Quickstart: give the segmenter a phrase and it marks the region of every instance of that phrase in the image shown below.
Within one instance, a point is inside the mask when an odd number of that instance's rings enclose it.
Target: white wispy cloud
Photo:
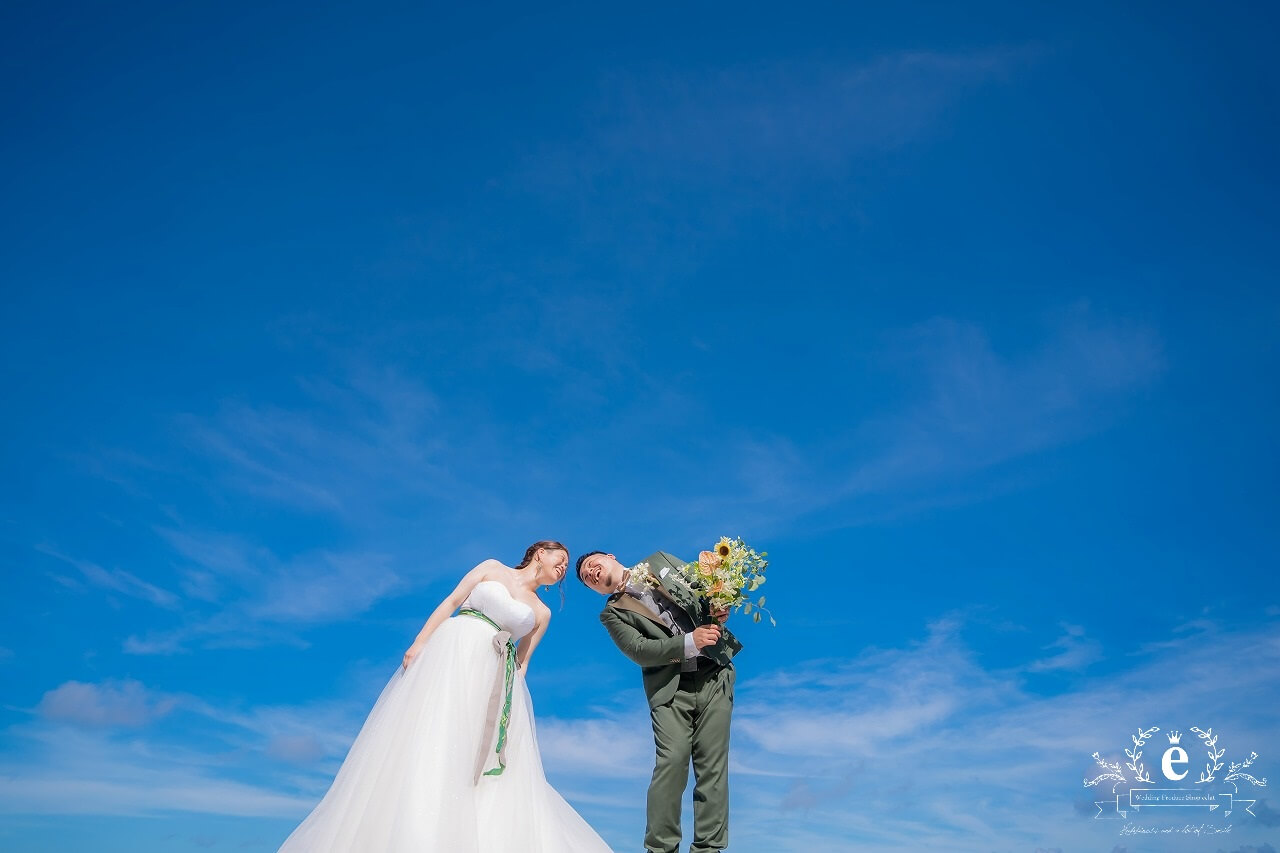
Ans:
[[[1098,641],[1087,638],[1083,627],[1075,625],[1063,625],[1064,633],[1045,649],[1056,653],[1033,661],[1027,666],[1030,672],[1045,672],[1057,670],[1081,670],[1102,657],[1102,646]]]
[[[269,506],[331,516],[354,536],[388,536],[388,521],[429,520],[428,529],[450,529],[461,521],[472,527],[496,522],[508,527],[541,517],[513,492],[512,477],[524,486],[540,472],[536,462],[520,451],[520,436],[527,423],[487,420],[455,404],[446,408],[424,382],[393,366],[370,366],[368,355],[344,353],[331,356],[336,363],[331,374],[312,374],[296,378],[293,405],[256,401],[227,401],[214,413],[181,417],[179,430],[195,442],[195,451],[207,465],[212,482]]]
[[[497,178],[487,204],[534,203],[566,222],[573,246],[608,246],[610,278],[621,275],[627,287],[610,287],[608,295],[653,288],[656,283],[682,280],[705,265],[709,246],[742,240],[743,230],[767,217],[784,229],[795,228],[799,217],[818,227],[865,217],[855,176],[885,154],[929,139],[947,126],[950,111],[976,91],[995,85],[1038,57],[1040,50],[1031,45],[963,52],[899,51],[869,58],[749,63],[681,70],[652,67],[610,74],[596,81],[597,93],[573,114],[574,134],[534,145],[518,167]],[[487,257],[501,256],[509,235],[494,209],[483,207],[461,227],[445,218],[422,225],[420,241],[439,249],[443,242],[454,266],[482,279],[588,280],[580,250],[555,246],[520,264],[519,274]],[[830,205],[808,204],[814,192],[832,195]]]
[[[1151,328],[1101,320],[1085,309],[1076,309],[1052,323],[1034,350],[1018,355],[1000,355],[982,328],[950,319],[935,319],[901,334],[895,346],[905,382],[923,388],[919,399],[902,412],[874,419],[857,432],[860,443],[877,448],[872,458],[856,463],[843,487],[850,496],[899,488],[934,477],[962,474],[1089,435],[1112,422],[1129,394],[1155,379],[1164,368],[1159,338]]]
[[[142,726],[170,712],[177,704],[176,698],[152,693],[136,680],[121,680],[94,684],[70,680],[44,694],[37,708],[38,714],[49,720],[95,726]]]
[[[1280,677],[1280,635],[1270,626],[1173,636],[1173,645],[1120,657],[1129,665],[1051,694],[1040,694],[1024,680],[1038,658],[999,669],[986,668],[963,638],[969,627],[960,616],[936,620],[920,640],[900,648],[869,649],[848,659],[800,660],[778,671],[742,676],[738,684],[733,756],[735,849],[797,851],[853,843],[866,850],[945,849],[964,853],[1052,844],[1075,850],[1112,842],[1112,827],[1090,820],[1094,792],[1081,786],[1095,750],[1116,761],[1137,727],[1214,727],[1232,758],[1257,750],[1261,775],[1280,746],[1270,715]],[[46,695],[34,721],[10,728],[4,737],[23,743],[27,761],[0,767],[6,811],[140,814],[188,810],[222,814],[302,816],[324,789],[368,710],[378,674],[351,696],[298,706],[236,708],[147,688],[135,682],[67,683]],[[582,717],[547,716],[538,721],[538,737],[548,777],[611,839],[638,831],[652,753],[646,709],[631,694],[602,702]],[[174,749],[167,728],[183,720],[207,733]],[[1236,836],[1246,841],[1268,824],[1242,822]],[[1067,624],[1063,636],[1080,638],[1085,632]],[[228,753],[246,757],[228,764]]]
[[[661,68],[612,75],[599,81],[599,96],[585,111],[577,144],[547,146],[534,155],[519,178],[526,186],[562,193],[574,187],[584,197],[634,181],[644,181],[644,191],[628,196],[634,204],[665,208],[664,188],[731,182],[736,186],[735,203],[749,196],[756,202],[727,204],[698,216],[703,225],[713,225],[715,219],[756,211],[807,178],[820,175],[828,180],[845,176],[857,159],[893,150],[927,135],[941,124],[947,108],[978,87],[991,84],[1037,56],[1036,47],[963,52],[902,51],[859,62],[771,62],[667,73]],[[607,211],[602,211],[604,228],[612,224]],[[681,223],[690,215],[673,211]],[[635,237],[646,244],[644,230]]]
[[[349,358],[338,377],[304,376],[296,380],[297,406],[227,400],[211,415],[188,414],[178,419],[178,427],[212,462],[212,475],[224,485],[268,502],[312,511],[357,515],[368,502],[403,493],[432,494],[448,485],[448,471],[439,463],[445,444],[437,419],[438,401],[428,389],[390,369],[376,369]]]
[[[728,471],[734,488],[681,494],[681,515],[704,528],[729,523],[736,529],[770,532],[789,529],[802,517],[808,530],[827,524],[846,526],[917,512],[939,504],[980,500],[1004,487],[987,483],[981,475],[1006,463],[1098,434],[1124,416],[1134,398],[1161,376],[1164,366],[1160,337],[1151,327],[1107,320],[1082,307],[1063,312],[1047,323],[1034,347],[1001,353],[980,326],[943,317],[888,334],[879,360],[900,385],[904,402],[848,424],[836,437],[802,445],[783,434],[762,429],[749,432],[739,429],[703,443],[690,439],[696,451],[678,462],[672,482],[702,483],[699,472],[707,469]],[[638,510],[649,521],[662,503]]]
[[[106,456],[129,469],[134,480],[162,482],[169,496],[156,509],[155,532],[172,553],[162,566],[181,596],[120,570],[109,571],[45,547],[44,551],[76,567],[92,585],[140,597],[178,612],[171,624],[158,619],[124,638],[124,650],[136,654],[169,654],[202,647],[275,643],[301,644],[298,628],[350,619],[444,571],[460,574],[493,551],[491,545],[481,551],[463,537],[492,523],[514,531],[526,527],[545,537],[538,511],[521,507],[514,487],[489,470],[502,468],[504,457],[494,450],[507,442],[466,418],[443,412],[436,396],[421,383],[390,367],[374,367],[363,357],[341,353],[332,372],[297,377],[289,394],[277,394],[272,401],[226,400],[207,413],[187,413],[170,420],[177,444],[142,459],[126,451]],[[323,518],[341,547],[305,547],[258,527],[252,515],[256,508],[294,518]],[[186,521],[207,511],[201,504],[208,497],[235,505],[230,530],[214,531]],[[188,507],[174,500],[172,481],[183,481],[193,497]],[[57,583],[77,585],[77,579],[53,574]],[[452,539],[442,545],[438,537],[446,531]]]
[[[96,734],[62,728],[52,732],[41,742],[37,761],[19,763],[10,759],[0,760],[0,812],[11,814],[87,814],[129,816],[176,812],[252,816],[294,816],[314,804],[309,799],[280,793],[270,787],[226,778],[213,761],[200,765],[185,750],[174,754],[137,741],[121,742]]]
[[[165,528],[159,532],[191,566],[185,574],[189,583],[198,578],[202,593],[178,625],[127,637],[124,650],[137,654],[165,654],[185,650],[193,642],[206,646],[254,646],[269,642],[299,643],[294,628],[352,618],[368,610],[378,601],[403,589],[406,583],[389,555],[370,552],[309,551],[284,561],[268,548],[247,543],[241,537]]]
[[[0,813],[145,815],[179,812],[248,816],[302,816],[323,791],[368,710],[368,685],[361,684],[349,698],[290,707],[213,704],[195,695],[154,689],[134,680],[109,680],[97,683],[68,682],[48,692],[33,710],[31,720],[11,726],[1,735],[6,749],[0,763]]]
[[[652,769],[652,737],[647,709],[636,706],[630,713],[612,712],[600,717],[580,719],[546,718],[537,720],[537,734],[544,761],[549,773],[560,773],[568,776],[583,775],[593,778],[632,777],[648,777]]]
[[[133,574],[43,550],[79,570],[80,583],[140,598],[176,612],[174,620],[131,629],[122,644],[132,654],[172,654],[200,647],[305,644],[301,628],[354,618],[388,599],[412,590],[430,573],[463,571],[471,563],[461,557],[435,565],[442,552],[394,533],[398,529],[448,530],[456,553],[495,554],[485,530],[544,532],[550,519],[596,538],[622,518],[635,529],[663,528],[676,540],[721,527],[752,535],[826,523],[843,525],[918,509],[919,502],[954,499],[952,489],[1005,462],[1090,436],[1121,417],[1131,397],[1159,376],[1163,366],[1159,337],[1148,327],[1107,320],[1082,307],[1049,321],[1038,343],[1015,351],[1000,352],[981,328],[954,320],[936,319],[886,337],[883,368],[901,378],[902,402],[893,410],[869,413],[833,438],[808,445],[749,423],[705,438],[695,434],[644,452],[631,463],[664,473],[639,495],[621,482],[593,483],[591,467],[621,444],[641,447],[654,430],[667,429],[665,415],[691,403],[653,380],[654,395],[549,444],[532,462],[521,458],[517,424],[476,429],[428,390],[395,370],[367,368],[356,359],[335,378],[298,379],[296,406],[229,402],[208,415],[178,419],[193,459],[176,467],[196,485],[217,492],[228,489],[251,505],[333,519],[350,547],[289,550],[243,531],[215,532],[188,523],[170,506],[153,529],[173,554],[166,568],[183,597]],[[1061,646],[1032,665],[1038,671],[1078,669],[1097,653],[1087,639],[1063,637]],[[623,359],[611,368],[644,383],[640,368]],[[709,489],[702,473],[710,468],[729,472]],[[517,495],[534,490],[547,497],[522,507]],[[925,716],[942,710],[920,706],[909,713]],[[592,491],[592,502],[580,500],[582,488]]]
[[[272,550],[234,534],[214,533],[192,529],[158,528],[157,533],[202,577],[208,576],[209,595],[220,602],[236,598],[248,618],[268,622],[291,623],[321,622],[360,613],[402,584],[389,555],[372,552],[345,552],[326,550],[308,550],[284,560]]]
[[[1061,815],[1049,804],[1092,799],[1080,783],[1094,749],[1117,761],[1132,729],[1153,725],[1177,727],[1216,725],[1219,732],[1230,732],[1234,754],[1271,753],[1280,745],[1262,707],[1274,700],[1280,665],[1280,635],[1267,628],[1218,633],[1210,640],[1183,637],[1176,646],[1140,655],[1129,669],[1094,678],[1077,688],[1045,696],[1032,692],[1019,673],[1036,667],[984,670],[956,633],[935,631],[925,641],[906,649],[864,655],[850,662],[831,661],[818,673],[811,666],[783,676],[768,676],[742,684],[737,730],[746,735],[744,762],[781,769],[792,768],[793,784],[782,793],[764,788],[752,794],[753,807],[744,811],[750,824],[759,811],[766,822],[788,808],[805,808],[807,822],[830,820],[859,835],[866,850],[921,849],[978,850],[1053,840],[1066,848],[1096,844],[1107,838],[1106,828],[1070,812]],[[777,849],[803,849],[801,841],[785,840]],[[821,708],[817,725],[810,725],[812,708]],[[850,819],[849,811],[862,813],[863,820]],[[1069,638],[1082,633],[1068,626]]]
[[[1092,849],[1116,843],[1115,826],[1092,821],[1094,792],[1081,784],[1098,749],[1111,760],[1126,760],[1121,751],[1137,727],[1214,726],[1237,759],[1254,749],[1264,756],[1280,755],[1280,742],[1267,710],[1276,699],[1280,673],[1280,636],[1271,628],[1225,629],[1193,636],[1171,631],[1171,645],[1121,656],[1127,665],[1045,695],[1027,681],[1028,673],[1064,671],[1061,665],[1035,667],[1038,657],[998,669],[986,668],[963,638],[972,627],[954,615],[934,622],[921,640],[901,648],[867,650],[848,659],[798,661],[785,669],[739,680],[734,725],[734,846],[745,851],[794,851],[826,849],[982,851],[1058,846],[1064,849]],[[576,758],[562,768],[548,760],[562,778],[593,779],[592,789],[612,800],[641,802],[646,780],[639,771],[630,781],[609,762],[605,744],[594,761],[579,754],[570,739],[582,723],[562,720],[555,738],[542,746],[545,752],[562,749]],[[638,725],[603,713],[598,730],[647,770],[653,749],[645,743],[626,746]],[[1233,835],[1250,839],[1266,829],[1265,821],[1239,821]],[[625,813],[601,811],[608,825],[635,830]],[[1086,637],[1080,626],[1065,625],[1064,636],[1074,643]]]
[[[36,550],[72,566],[78,570],[84,581],[94,587],[140,599],[166,609],[176,609],[181,602],[178,596],[127,571],[120,569],[106,569],[95,563],[65,555],[58,550],[48,545],[37,545]],[[60,579],[61,585],[75,587],[74,582],[68,579]]]
[[[648,74],[643,78],[619,77],[612,82],[614,108],[605,114],[600,133],[614,148],[660,156],[665,161],[686,161],[704,168],[732,170],[749,166],[786,170],[798,161],[832,169],[863,152],[898,147],[937,123],[941,110],[971,88],[1000,77],[1031,55],[1027,50],[990,50],[967,53],[912,51],[884,55],[864,64],[782,63],[726,68],[702,73],[674,75]]]

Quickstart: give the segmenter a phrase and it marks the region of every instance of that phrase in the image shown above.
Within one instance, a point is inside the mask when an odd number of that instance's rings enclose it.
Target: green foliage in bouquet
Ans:
[[[739,538],[722,537],[710,550],[700,552],[697,562],[688,563],[681,569],[682,581],[707,597],[712,612],[724,609],[739,610],[745,615],[750,615],[756,623],[767,617],[773,626],[777,624],[770,611],[764,607],[766,598],[763,594],[754,600],[749,596],[766,582],[767,552],[758,553],[749,547]]]

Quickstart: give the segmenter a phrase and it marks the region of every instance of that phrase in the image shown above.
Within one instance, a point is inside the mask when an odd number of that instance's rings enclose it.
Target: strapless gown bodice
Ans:
[[[511,633],[513,640],[518,640],[534,629],[536,618],[533,610],[529,605],[514,599],[505,585],[497,581],[481,581],[474,588],[463,604],[463,608],[473,609],[480,612],[507,631]]]

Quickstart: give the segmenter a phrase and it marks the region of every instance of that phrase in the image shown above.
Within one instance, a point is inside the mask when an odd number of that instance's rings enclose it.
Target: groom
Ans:
[[[723,850],[728,844],[728,751],[735,671],[731,659],[742,645],[723,625],[729,611],[710,613],[713,623],[703,625],[709,607],[705,597],[687,587],[675,574],[684,561],[662,551],[645,559],[657,586],[632,581],[631,572],[611,554],[593,550],[577,560],[577,575],[588,587],[609,597],[599,617],[620,650],[643,669],[643,685],[649,702],[656,749],[655,765],[647,797],[645,847],[648,853],[678,853],[681,840],[680,811],[691,762],[694,775],[694,840],[688,853],[710,853]]]

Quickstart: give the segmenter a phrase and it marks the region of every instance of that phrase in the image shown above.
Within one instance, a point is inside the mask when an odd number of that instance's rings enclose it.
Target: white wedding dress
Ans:
[[[610,848],[545,779],[536,738],[531,701],[522,674],[515,672],[505,750],[505,768],[500,775],[480,775],[480,770],[497,766],[493,702],[501,706],[506,668],[497,630],[482,618],[459,613],[441,624],[406,670],[398,668],[379,697],[324,798],[279,849],[285,853],[610,853]],[[536,621],[531,607],[515,600],[501,582],[481,581],[463,606],[481,612],[517,640],[532,630]]]

